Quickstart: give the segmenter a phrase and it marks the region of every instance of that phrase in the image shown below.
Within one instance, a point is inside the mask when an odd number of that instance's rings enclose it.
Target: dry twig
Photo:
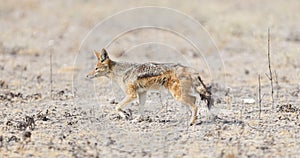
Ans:
[[[53,89],[53,84],[52,69],[52,60],[53,46],[53,41],[51,41],[53,40],[49,41],[48,46],[49,46],[50,58],[49,56],[50,64],[50,98],[53,99],[52,93]]]
[[[258,96],[259,110],[259,119],[261,119],[261,103],[262,99],[261,94],[261,78],[259,74],[258,79],[259,87],[258,91],[259,89]]]
[[[266,75],[270,81],[271,86],[271,90],[272,104],[272,109],[274,109],[274,91],[273,82],[273,78],[271,66],[270,50],[270,28],[268,28],[268,61],[269,71],[269,75],[266,74]]]

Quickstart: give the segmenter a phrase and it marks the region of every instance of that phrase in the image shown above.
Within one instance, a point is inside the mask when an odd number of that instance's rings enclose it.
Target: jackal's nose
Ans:
[[[86,79],[90,79],[95,78],[93,76],[88,74],[87,76],[86,74]]]

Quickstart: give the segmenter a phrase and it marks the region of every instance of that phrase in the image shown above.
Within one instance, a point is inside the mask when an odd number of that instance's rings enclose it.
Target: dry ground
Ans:
[[[288,0],[264,1],[256,0],[244,2],[227,0],[223,1],[156,1],[152,2],[128,1],[43,1],[29,0],[27,1],[1,1],[0,12],[0,157],[159,157],[297,157],[300,153],[300,98],[300,10],[300,2],[296,0]],[[221,74],[226,77],[226,89],[221,90],[227,93],[216,93],[218,100],[212,111],[219,118],[211,119],[201,102],[198,124],[188,128],[186,121],[190,115],[186,107],[179,105],[169,96],[163,96],[156,92],[149,93],[146,105],[146,120],[136,123],[134,119],[138,113],[138,107],[136,101],[125,110],[132,112],[133,119],[129,120],[123,120],[113,113],[114,106],[121,98],[116,88],[112,88],[107,79],[99,80],[95,93],[99,100],[97,105],[78,104],[80,98],[74,101],[74,92],[92,85],[92,81],[84,81],[76,90],[72,90],[73,76],[82,68],[73,66],[82,40],[93,26],[105,18],[121,10],[145,5],[169,7],[182,11],[198,20],[210,34],[215,41],[225,66],[225,71]],[[274,91],[275,104],[273,109],[271,101],[269,79],[264,75],[268,72],[267,49],[267,27],[271,28],[271,51],[272,67],[274,71]],[[258,103],[250,104],[244,103],[243,99],[252,98],[257,100],[258,90],[258,75],[262,76],[262,110],[260,115]],[[52,68],[52,79],[53,83],[52,100],[50,92],[50,69],[49,54],[52,50],[53,59]],[[95,61],[90,53],[88,61],[92,64],[85,67],[91,68]],[[188,61],[197,62],[194,54],[188,54]],[[129,46],[138,33],[132,35],[133,40],[126,41]],[[203,77],[208,78],[209,74],[203,70]],[[183,50],[188,48],[179,44]],[[151,55],[143,59],[152,59]],[[145,32],[149,35],[154,33]]]

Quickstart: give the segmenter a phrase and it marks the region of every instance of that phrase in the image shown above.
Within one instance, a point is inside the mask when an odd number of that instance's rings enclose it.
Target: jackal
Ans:
[[[95,57],[96,55],[98,61],[94,69],[86,77],[91,79],[97,77],[106,76],[114,82],[118,84],[125,93],[126,97],[115,107],[116,111],[121,115],[119,116],[125,117],[125,112],[121,109],[124,107],[130,102],[138,97],[139,99],[140,109],[142,109],[145,103],[148,90],[158,90],[163,87],[167,89],[175,99],[181,103],[189,106],[192,113],[190,121],[190,125],[195,124],[198,107],[195,105],[196,97],[191,92],[197,92],[200,96],[201,100],[205,100],[208,109],[210,109],[213,103],[210,87],[207,87],[203,82],[199,74],[189,67],[184,66],[179,64],[167,63],[146,63],[142,64],[121,62],[117,62],[110,59],[105,48],[100,52],[94,51]]]

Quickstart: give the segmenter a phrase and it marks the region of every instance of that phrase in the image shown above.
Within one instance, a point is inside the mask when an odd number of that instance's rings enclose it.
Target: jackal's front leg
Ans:
[[[137,98],[135,86],[131,84],[130,83],[127,87],[125,93],[126,91],[126,97],[116,106],[116,110],[122,118],[128,118],[128,113],[127,116],[125,116],[126,112],[121,109],[126,106],[128,103],[132,101],[136,98]]]
[[[115,108],[117,112],[122,118],[126,118],[127,119],[129,117],[127,113],[126,115],[126,112],[121,109],[126,106],[129,102],[133,101],[135,98],[128,96],[126,96],[120,103],[119,102]]]
[[[139,100],[139,112],[142,117],[144,114],[144,106],[146,101],[147,93],[148,92],[140,92],[139,94],[138,92]]]
[[[134,119],[135,122],[140,122],[144,120],[144,108],[145,110],[144,106],[146,101],[147,94],[146,90],[145,92],[140,92],[138,93],[139,99],[139,116],[138,114],[137,118]]]

